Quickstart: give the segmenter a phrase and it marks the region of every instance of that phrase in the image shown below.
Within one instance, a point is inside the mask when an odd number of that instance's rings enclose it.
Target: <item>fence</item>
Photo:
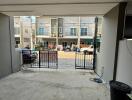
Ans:
[[[43,51],[41,50],[37,51],[27,50],[23,50],[22,52],[23,60],[23,64],[31,64],[31,68],[53,68],[57,69],[58,67],[58,55],[57,51]]]
[[[93,52],[90,52],[86,51],[88,52],[76,52],[75,57],[75,69],[88,69],[92,70],[93,68]]]

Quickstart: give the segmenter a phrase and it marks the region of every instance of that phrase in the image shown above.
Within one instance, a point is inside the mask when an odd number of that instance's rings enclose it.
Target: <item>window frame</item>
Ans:
[[[76,36],[77,34],[76,35],[77,31],[77,28],[70,28],[70,35],[72,36]]]
[[[81,36],[87,36],[88,34],[88,29],[86,28],[81,28]]]

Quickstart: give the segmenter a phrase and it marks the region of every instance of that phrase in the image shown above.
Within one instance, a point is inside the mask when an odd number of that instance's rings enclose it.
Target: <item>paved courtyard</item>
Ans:
[[[58,68],[61,69],[75,69],[75,57],[74,59],[72,58],[67,59],[69,58],[59,58],[58,61]]]
[[[58,68],[61,69],[75,69],[75,52],[68,52],[62,51],[58,51]],[[83,60],[84,57],[79,54],[77,57],[76,61],[76,65],[79,66],[81,66],[83,69],[84,63],[84,58]],[[91,63],[90,58],[87,54],[86,57],[86,61],[85,59],[86,68],[92,69],[93,65]]]
[[[58,68],[61,69],[75,69],[75,52],[70,52],[58,51]]]
[[[76,70],[55,70],[57,69],[51,70],[49,69],[41,71],[38,68],[38,71],[33,71],[29,70],[23,71],[10,75],[7,77],[0,80],[0,100],[110,100],[109,97],[109,92],[107,88],[106,88],[104,84],[98,84],[92,81],[90,81],[90,77],[91,78],[97,77],[96,76],[93,72]]]

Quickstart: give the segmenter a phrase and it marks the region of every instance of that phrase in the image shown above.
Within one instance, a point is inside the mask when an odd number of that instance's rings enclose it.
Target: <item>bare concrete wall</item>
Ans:
[[[114,8],[105,15],[104,14],[103,20],[103,24],[102,37],[101,48],[100,53],[97,54],[97,67],[96,71],[101,77],[102,72],[103,74],[103,79],[107,81],[108,83],[108,81],[113,79],[114,62],[115,54],[116,40],[117,32],[118,18],[118,14],[119,6],[117,6]]]
[[[9,17],[5,15],[1,14],[0,15],[0,77],[6,76],[7,75],[11,73],[11,58],[10,43],[10,39],[9,24]]]
[[[14,30],[14,18],[13,17],[9,17],[10,19],[10,24],[9,22],[10,26],[10,30],[11,42],[11,48],[12,62],[12,66],[13,72],[16,72],[20,70],[20,66],[21,65],[20,61],[21,63],[20,52],[15,49],[15,42],[14,33],[15,35]]]
[[[18,71],[19,67],[18,69],[18,64],[16,62],[16,57],[15,46],[14,33],[13,18],[10,17],[3,14],[0,14],[0,78],[10,74],[13,72],[14,72]]]

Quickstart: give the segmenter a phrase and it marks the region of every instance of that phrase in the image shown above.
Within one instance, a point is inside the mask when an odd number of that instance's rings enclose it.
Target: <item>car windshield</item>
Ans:
[[[26,48],[22,49],[23,54],[31,54],[30,50],[28,49],[24,49]]]

